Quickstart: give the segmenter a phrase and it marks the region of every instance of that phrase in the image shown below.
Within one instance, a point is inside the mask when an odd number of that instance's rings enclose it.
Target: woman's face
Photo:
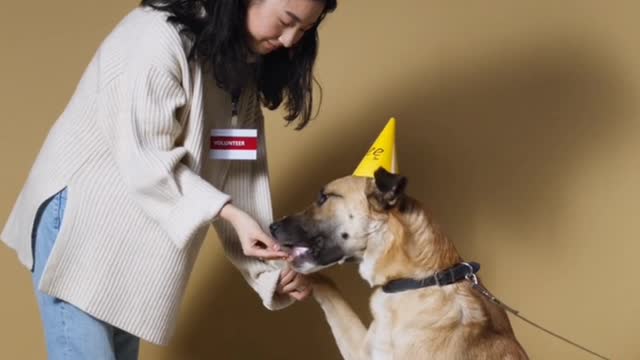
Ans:
[[[318,0],[252,0],[249,5],[247,17],[247,27],[249,35],[249,45],[254,52],[262,55],[267,54],[281,47],[291,48],[301,39],[304,32],[313,27],[324,9],[324,1]]]

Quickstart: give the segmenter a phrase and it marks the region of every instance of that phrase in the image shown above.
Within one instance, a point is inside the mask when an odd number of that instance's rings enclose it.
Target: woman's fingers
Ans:
[[[289,268],[288,268],[282,272],[278,287],[281,292],[284,292],[284,287],[288,284],[295,278],[296,274],[294,271]]]
[[[289,294],[292,297],[298,301],[301,301],[306,299],[307,298],[308,298],[312,291],[312,288],[309,286],[303,290],[299,291],[295,291]]]
[[[289,268],[286,268],[281,274],[281,278],[277,287],[277,292],[281,294],[286,294],[298,301],[306,299],[312,293],[312,287],[308,278],[304,275],[300,274]]]
[[[245,255],[253,257],[257,257],[265,260],[284,259],[288,258],[288,254],[284,252],[254,247],[246,251]]]
[[[274,239],[269,236],[265,233],[263,232],[259,232],[261,233],[256,236],[256,240],[262,243],[261,247],[262,246],[267,249],[270,249],[274,251],[281,251],[280,246],[276,243]]]
[[[244,255],[258,257],[265,259],[285,259],[289,256],[286,252],[282,251],[277,243],[271,238],[263,233],[261,233],[254,236],[254,239],[252,239],[252,244],[251,248],[246,251]]]
[[[286,292],[299,292],[304,290],[309,287],[309,283],[306,278],[302,275],[295,273],[295,278],[290,282],[283,287],[283,291]]]

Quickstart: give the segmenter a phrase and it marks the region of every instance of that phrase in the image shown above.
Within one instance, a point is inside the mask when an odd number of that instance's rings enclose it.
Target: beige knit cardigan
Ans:
[[[68,187],[68,201],[61,229],[39,285],[41,291],[69,302],[93,316],[153,343],[166,344],[174,331],[178,310],[195,260],[208,228],[228,201],[251,214],[264,228],[273,220],[265,148],[263,118],[255,90],[244,90],[239,102],[239,124],[230,124],[231,97],[215,86],[199,65],[187,60],[189,41],[180,35],[177,27],[167,22],[167,14],[147,8],[136,8],[122,20],[101,45],[85,72],[68,106],[52,127],[20,193],[1,236],[2,240],[16,251],[21,262],[30,269],[33,265],[31,236],[37,209],[47,198]],[[223,242],[226,254],[270,310],[290,305],[290,299],[273,295],[282,264],[244,257],[234,230],[221,219],[213,222]],[[215,128],[258,128],[258,161],[213,160],[209,158],[210,132]]]

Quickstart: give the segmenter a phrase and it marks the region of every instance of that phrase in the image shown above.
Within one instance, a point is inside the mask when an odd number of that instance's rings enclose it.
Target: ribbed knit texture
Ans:
[[[15,249],[22,263],[29,268],[33,267],[32,231],[37,209],[48,198],[63,188],[68,187],[68,201],[61,229],[39,285],[42,291],[67,301],[98,318],[153,343],[166,344],[174,331],[177,313],[196,257],[209,225],[228,201],[251,214],[265,229],[272,219],[263,119],[255,89],[245,89],[240,100],[240,127],[259,128],[258,161],[216,161],[208,159],[210,130],[214,128],[230,128],[230,96],[214,86],[211,76],[203,76],[200,66],[187,61],[189,44],[166,19],[166,13],[140,8],[131,12],[103,42],[84,74],[68,106],[52,128],[34,164],[1,236],[3,241]],[[226,254],[261,298],[266,308],[277,309],[289,305],[291,300],[273,295],[282,264],[244,257],[234,230],[221,220],[214,223],[223,242]]]

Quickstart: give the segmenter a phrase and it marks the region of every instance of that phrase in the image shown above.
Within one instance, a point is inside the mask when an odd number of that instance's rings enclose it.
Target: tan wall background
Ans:
[[[640,209],[640,110],[639,7],[635,1],[506,1],[342,0],[338,11],[324,24],[318,77],[325,91],[321,116],[301,134],[283,126],[279,113],[268,113],[268,137],[276,215],[282,215],[306,205],[325,182],[351,172],[390,115],[398,118],[399,167],[410,180],[409,192],[424,202],[434,213],[466,259],[480,261],[484,281],[494,293],[529,318],[615,359],[640,359],[640,287],[637,282],[638,216]],[[0,13],[0,96],[2,107],[0,158],[3,165],[0,193],[0,219],[6,218],[49,126],[62,111],[95,48],[117,21],[136,4],[130,0],[94,1],[65,0],[52,2],[9,2]],[[168,348],[143,344],[141,359],[338,359],[339,355],[321,313],[312,300],[278,313],[267,312],[223,256],[212,233],[200,256],[182,308],[177,336]],[[0,310],[0,359],[44,359],[44,344],[29,275],[9,249],[0,245],[0,282],[3,292]],[[591,359],[586,355],[512,317],[516,333],[533,359]],[[363,317],[368,318],[367,299],[369,291],[350,266],[331,271]]]

